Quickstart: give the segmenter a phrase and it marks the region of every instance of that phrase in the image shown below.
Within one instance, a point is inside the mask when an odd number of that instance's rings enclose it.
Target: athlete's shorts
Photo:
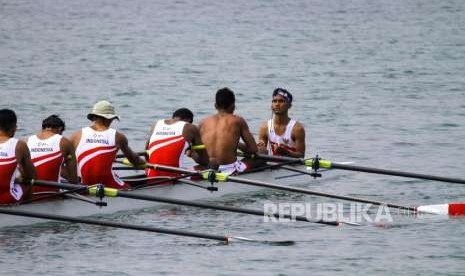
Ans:
[[[232,174],[244,172],[248,167],[246,163],[239,160],[238,160],[233,163],[224,165],[220,165],[218,171],[230,175]]]

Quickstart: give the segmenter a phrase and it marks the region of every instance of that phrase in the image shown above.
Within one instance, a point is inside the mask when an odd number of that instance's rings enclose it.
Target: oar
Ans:
[[[137,152],[135,153],[139,156],[145,156],[147,153],[147,151],[142,151],[141,152]],[[115,158],[122,158],[126,156],[123,154],[117,154]]]
[[[381,205],[406,211],[415,213],[418,212],[434,214],[447,214],[452,216],[457,215],[465,215],[465,203],[455,203],[432,205],[427,205],[415,207],[411,207],[378,201],[370,200],[361,198],[325,193],[302,188],[279,185],[261,181],[245,179],[240,177],[232,176],[222,173],[216,173],[215,177],[217,181],[222,181],[220,182],[229,181],[244,184],[281,190],[299,193],[319,196],[351,201],[376,205]],[[191,173],[194,171],[174,167],[155,164],[146,164],[146,165],[159,170],[184,173]],[[204,172],[201,176],[205,179],[208,179],[208,175]]]
[[[200,173],[197,172],[189,174],[184,174],[177,176],[165,177],[162,179],[159,177],[147,177],[136,179],[130,179],[126,178],[126,179],[122,178],[120,179],[124,180],[129,183],[133,183],[145,181],[151,181],[148,183],[141,184],[135,185],[131,184],[133,188],[138,188],[160,184],[167,183],[173,183],[178,180],[181,179],[199,175],[199,174]]]
[[[268,169],[275,169],[283,167],[283,166],[301,163],[301,160],[297,159],[295,160],[289,160],[274,164],[269,164],[245,171],[241,174],[245,174],[252,173],[258,171],[262,171]],[[142,170],[146,168],[144,167],[136,167],[131,164],[128,159],[124,158],[123,160],[114,160],[114,163],[123,164],[129,166],[127,167],[113,167],[112,170]],[[313,173],[301,171],[302,170],[296,170],[299,172],[307,174],[314,176]],[[179,177],[182,178],[190,176],[197,174],[198,176],[199,172],[194,173],[196,174],[188,174],[184,176]],[[240,153],[244,156],[246,156],[244,154]],[[292,169],[287,169],[290,170],[294,170]]]
[[[113,167],[112,170],[144,170],[144,168],[132,167]]]
[[[314,167],[316,164],[319,168],[332,169],[337,169],[354,171],[370,173],[386,175],[405,177],[412,178],[445,182],[461,184],[465,184],[465,179],[453,178],[431,175],[399,171],[367,167],[329,161],[329,160],[311,158],[313,159],[305,159],[288,157],[280,156],[273,156],[261,154],[256,154],[256,157],[264,160],[284,162],[285,161],[299,160],[301,164],[303,164],[309,167]]]
[[[227,236],[193,232],[181,230],[170,229],[155,227],[145,226],[101,220],[86,218],[81,218],[35,212],[10,209],[0,208],[0,213],[11,215],[20,216],[31,217],[52,220],[62,221],[74,223],[80,223],[85,224],[127,229],[142,231],[159,233],[191,237],[215,240],[223,242],[227,244],[233,241],[240,241],[260,243],[275,245],[291,245],[295,243],[294,241],[274,241],[258,240],[241,237],[231,236]]]
[[[204,203],[195,202],[177,199],[163,197],[138,194],[134,192],[128,192],[112,188],[100,188],[96,186],[92,186],[88,188],[88,194],[95,196],[120,197],[147,201],[167,203],[172,204],[203,208],[239,213],[262,216],[262,217],[266,216],[278,218],[294,219],[298,221],[302,221],[335,226],[339,226],[339,222],[335,221],[315,220],[311,220],[302,216],[292,216],[288,214],[270,213],[266,213],[262,211],[250,209],[233,207],[222,206]],[[84,186],[85,185],[68,184],[49,181],[35,180],[34,185],[53,187],[57,187],[63,189],[76,189]]]
[[[201,144],[199,145],[194,145],[190,146],[190,149],[193,150],[201,150],[206,149],[205,145]],[[144,155],[148,154],[148,150],[144,150],[146,151],[136,152],[137,155],[142,156],[146,156]],[[123,154],[118,154],[117,153],[116,158],[122,158],[126,156]]]
[[[62,196],[65,196],[71,193],[76,193],[82,191],[86,189],[86,187],[79,187],[77,188],[72,190],[68,190],[59,192],[52,192],[52,193],[41,196],[39,196],[35,198],[30,199],[21,201],[20,204],[26,204],[34,202],[48,199],[55,198]]]
[[[247,174],[259,171],[261,171],[269,169],[277,169],[283,167],[287,165],[299,163],[296,161],[292,161],[285,161],[281,163],[271,164],[269,164],[255,168],[248,170],[240,174]]]
[[[123,180],[130,185],[132,189],[140,189],[140,188],[153,186],[158,184],[169,183],[169,185],[172,185],[176,183],[172,179],[168,178],[161,180],[160,177],[151,177],[129,178],[125,178],[121,177],[121,180]],[[198,188],[210,191],[218,191],[217,187],[211,186],[205,186],[199,185],[193,181],[188,181],[184,179],[179,179],[178,182],[182,182],[191,186],[194,186]],[[158,181],[153,181],[153,180],[157,180]]]

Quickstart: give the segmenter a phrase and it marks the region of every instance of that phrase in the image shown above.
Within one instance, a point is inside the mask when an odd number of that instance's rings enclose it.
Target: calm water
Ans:
[[[37,131],[43,118],[53,113],[61,114],[68,126],[67,134],[88,124],[85,116],[96,99],[110,99],[123,119],[114,126],[127,135],[134,150],[142,149],[149,127],[155,120],[169,116],[178,106],[191,108],[199,119],[213,112],[213,95],[218,88],[228,86],[237,93],[237,113],[247,118],[253,132],[257,133],[260,122],[270,117],[270,93],[278,86],[289,88],[296,98],[290,114],[306,125],[308,156],[319,155],[335,161],[353,161],[357,164],[463,178],[465,123],[465,1],[361,1],[147,1],[62,1],[2,0],[0,6],[0,106],[16,109],[20,120],[18,136],[24,137]],[[262,218],[181,207],[168,206],[115,215],[112,219],[126,222],[266,239],[292,239],[300,242],[287,248],[255,244],[220,245],[211,241],[77,225],[51,224],[0,231],[0,269],[2,275],[90,275],[175,275],[180,274],[225,275],[381,274],[464,275],[465,251],[463,247],[464,219],[439,217],[417,218],[394,216],[392,227],[329,227],[298,223],[264,223]],[[308,179],[308,187],[327,192],[352,195],[413,206],[465,200],[465,186],[348,172],[327,172],[322,180]],[[215,203],[261,209],[265,202],[335,202],[329,199],[265,191],[221,199]]]

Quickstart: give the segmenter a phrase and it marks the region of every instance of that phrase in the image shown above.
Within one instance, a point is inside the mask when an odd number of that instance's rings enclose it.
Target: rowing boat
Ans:
[[[324,169],[331,169],[335,168],[406,177],[440,181],[461,184],[465,184],[465,179],[461,179],[365,167],[351,165],[316,159],[303,159],[263,156],[270,161],[282,162],[267,166],[259,171],[248,173],[247,178],[237,177],[211,171],[195,171],[186,169],[147,163],[145,166],[158,170],[180,173],[185,177],[192,175],[201,175],[203,178],[221,182],[214,185],[218,191],[211,191],[212,184],[203,180],[197,183],[148,186],[123,193],[113,189],[88,188],[82,185],[67,185],[54,182],[49,184],[44,181],[31,181],[37,184],[66,189],[67,193],[71,190],[78,189],[85,189],[93,195],[100,193],[110,197],[104,199],[106,207],[96,207],[95,205],[102,205],[102,201],[96,201],[91,197],[80,195],[76,196],[67,194],[65,199],[58,199],[22,205],[8,206],[9,210],[31,211],[69,217],[99,215],[149,207],[161,204],[161,202],[191,206],[187,201],[218,198],[228,194],[249,192],[265,188],[269,188],[278,190],[318,196],[395,208],[413,213],[425,213],[454,216],[465,215],[465,203],[459,202],[443,204],[416,206],[406,206],[361,198],[327,193],[283,185],[273,184],[277,182],[291,184],[301,184],[308,183],[308,174],[315,177],[321,176],[320,167]],[[39,222],[35,219],[27,219],[23,217],[18,218],[0,214],[0,227],[20,225],[26,225]],[[183,200],[185,203],[175,203],[168,198]],[[338,221],[334,222],[318,222],[337,226]],[[4,214],[13,213],[2,208]],[[147,196],[153,196],[159,199],[147,199]],[[300,173],[289,172],[289,169]],[[308,172],[305,168],[309,168],[312,172]],[[130,198],[143,200],[135,201]],[[38,217],[44,217],[43,213]],[[256,210],[251,212],[257,214]],[[187,180],[180,180],[181,183]]]
[[[128,211],[152,207],[163,204],[161,203],[117,197],[105,197],[101,200],[106,203],[106,206],[96,206],[99,201],[96,197],[77,194],[66,195],[48,200],[38,201],[26,204],[0,206],[3,208],[10,208],[15,210],[39,212],[57,215],[76,217],[76,216],[83,217],[99,215],[112,214],[117,212]],[[259,190],[262,188],[253,186],[227,182],[223,182],[212,184],[219,189],[213,192],[207,189],[213,185],[207,181],[195,181],[196,186],[182,183],[170,184],[164,184],[141,187],[128,192],[152,196],[159,196],[184,200],[206,200],[217,199],[230,194],[245,193]],[[298,174],[284,170],[268,169],[247,174],[247,178],[254,179],[292,184],[298,184],[308,181],[309,177],[302,174]],[[44,219],[38,219],[0,214],[0,227],[27,225],[44,222]]]

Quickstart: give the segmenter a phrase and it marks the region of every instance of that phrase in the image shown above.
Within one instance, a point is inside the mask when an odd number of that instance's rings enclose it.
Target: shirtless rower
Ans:
[[[120,149],[128,160],[136,166],[146,163],[129,147],[127,137],[120,132],[110,127],[114,119],[119,119],[119,117],[115,112],[114,107],[109,101],[99,101],[94,105],[92,111],[86,116],[93,124],[74,133],[70,138],[76,150],[76,155],[78,166],[78,172],[81,178],[81,182],[85,184],[90,185],[101,183],[108,187],[122,189],[129,188],[129,185],[120,179],[117,175],[112,172],[112,165],[118,151]]]
[[[243,172],[248,169],[261,165],[264,161],[248,159],[237,160],[237,150],[239,149],[245,153],[249,154],[253,154],[257,153],[257,146],[255,141],[244,118],[233,114],[235,109],[235,95],[228,87],[217,90],[215,106],[217,113],[202,120],[199,126],[200,130],[201,138],[205,146],[211,162],[217,162],[219,166],[219,171],[230,174]],[[240,143],[241,138],[244,143]]]
[[[157,164],[178,167],[182,167],[185,160],[185,156],[189,156],[197,163],[204,166],[208,165],[208,157],[205,150],[190,150],[191,145],[202,145],[198,128],[192,124],[194,115],[188,108],[180,108],[174,112],[171,119],[160,120],[152,126],[150,131],[151,135],[146,144],[146,148],[148,152],[148,162],[152,164]],[[146,173],[148,177],[157,176],[175,176],[179,175],[178,173],[168,172],[157,170],[147,169]]]
[[[37,179],[51,181],[59,181],[60,175],[64,176],[70,183],[78,183],[76,164],[76,161],[73,144],[67,139],[61,135],[65,129],[65,123],[58,115],[52,115],[43,120],[42,125],[42,129],[38,134],[28,137],[27,143],[36,172]],[[56,192],[60,189],[57,188],[38,186],[34,186],[33,191],[35,195],[42,193],[51,191]]]
[[[35,177],[35,171],[26,142],[14,138],[17,127],[17,118],[15,112],[9,109],[1,109],[0,112],[0,204],[10,204],[19,202],[22,198],[29,199],[32,190],[29,189],[30,185],[24,184],[28,187],[26,191],[23,191],[23,187],[15,182],[15,180],[17,169],[20,171],[23,183],[27,183]]]
[[[271,109],[273,114],[272,118],[261,125],[259,133],[259,140],[258,147],[262,151],[267,149],[270,154],[300,158],[305,156],[305,131],[303,125],[299,122],[290,118],[288,115],[288,111],[291,107],[293,98],[291,93],[286,90],[281,88],[278,88],[273,91]]]

